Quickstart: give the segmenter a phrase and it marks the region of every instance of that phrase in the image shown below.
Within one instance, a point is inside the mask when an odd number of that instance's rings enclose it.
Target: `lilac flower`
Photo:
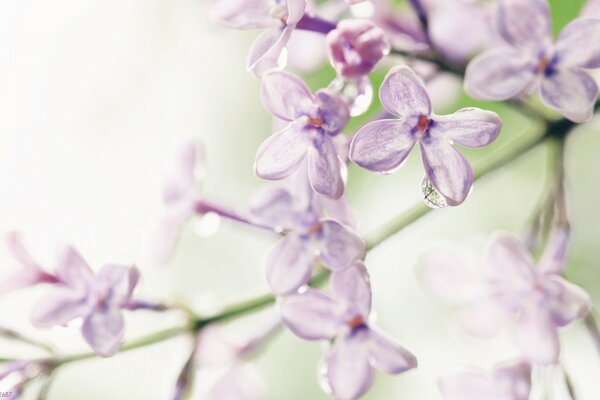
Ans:
[[[273,72],[264,77],[261,89],[261,97],[264,105],[274,116],[289,122],[287,127],[268,138],[256,152],[255,171],[260,178],[277,180],[284,178],[296,171],[304,159],[308,159],[308,175],[311,185],[315,191],[331,198],[338,198],[342,195],[344,188],[341,172],[341,162],[331,139],[345,127],[349,117],[349,112],[344,102],[328,90],[320,90],[313,96],[304,82],[296,76],[282,72]]]
[[[195,212],[195,206],[201,198],[201,185],[204,173],[204,153],[201,145],[193,141],[183,141],[174,147],[166,162],[163,183],[163,212],[152,232],[148,246],[149,259],[157,263],[164,263],[172,253],[183,225],[188,221]]]
[[[24,248],[22,240],[21,234],[17,232],[10,232],[6,238],[7,246],[13,257],[21,264],[21,268],[10,275],[0,283],[0,295],[5,294],[11,291],[35,285],[41,283],[54,283],[58,280],[55,276],[45,271],[31,256],[28,251]]]
[[[530,398],[532,374],[532,368],[529,363],[519,360],[515,360],[497,365],[493,369],[491,373],[473,368],[457,368],[441,376],[439,380],[439,388],[445,400],[526,400]]]
[[[2,389],[9,389],[2,391],[4,399],[11,400],[15,400],[19,398],[23,392],[26,385],[34,380],[48,375],[50,367],[47,361],[31,361],[15,360],[0,364],[0,381],[2,384]],[[11,385],[7,387],[6,383]],[[10,384],[6,381],[10,380]]]
[[[219,0],[213,8],[213,15],[219,22],[228,27],[238,29],[248,29],[267,28],[255,41],[248,56],[247,67],[252,73],[259,77],[270,70],[283,68],[286,63],[285,47],[290,38],[293,31],[304,14],[306,6],[306,0],[280,0],[276,1],[266,0]]]
[[[343,201],[327,203],[318,200],[318,195],[307,197],[300,190],[295,196],[285,188],[270,188],[260,193],[253,201],[250,212],[257,221],[276,227],[285,234],[270,251],[266,261],[267,281],[272,291],[278,296],[294,292],[309,281],[313,268],[318,260],[326,267],[332,270],[341,270],[364,255],[364,242],[353,231],[350,227],[330,218],[337,216],[343,220],[349,220]],[[336,210],[331,213],[326,210]]]
[[[468,147],[482,147],[492,142],[500,132],[502,121],[494,112],[473,108],[462,109],[451,115],[441,116],[433,114],[429,97],[423,83],[412,70],[405,66],[392,68],[383,82],[379,94],[382,105],[391,114],[399,116],[399,119],[385,119],[372,122],[364,126],[354,137],[350,151],[350,159],[361,167],[377,173],[390,173],[395,171],[408,156],[415,144],[419,144],[427,178],[431,184],[445,199],[448,204],[454,206],[461,204],[467,196],[473,183],[473,172],[467,161],[453,145],[455,143]]]
[[[413,354],[382,334],[371,326],[368,321],[371,310],[371,290],[367,270],[361,262],[355,262],[354,265],[343,270],[333,272],[330,282],[332,292],[331,296],[317,290],[310,288],[300,293],[284,297],[281,303],[282,322],[296,335],[307,340],[335,340],[324,357],[327,368],[327,382],[335,398],[342,400],[356,399],[365,393],[373,382],[373,367],[389,374],[400,374],[417,366],[417,361]]]
[[[41,300],[35,309],[32,317],[34,324],[40,327],[48,327],[54,325],[62,325],[79,318],[83,319],[82,331],[83,337],[96,353],[104,357],[111,356],[117,352],[122,343],[124,332],[124,323],[122,310],[128,308],[132,294],[138,280],[138,273],[137,268],[111,264],[105,265],[96,276],[87,263],[76,250],[68,246],[60,248],[56,269],[56,275],[59,281]]]
[[[336,29],[327,34],[327,40],[330,58],[332,64],[339,74],[346,77],[357,77],[366,75],[371,72],[379,61],[390,52],[390,45],[383,30],[376,25],[372,21],[365,19],[346,19],[339,22]]]
[[[501,100],[523,96],[538,87],[541,100],[548,106],[558,111],[573,122],[584,122],[591,118],[598,93],[598,86],[584,69],[600,68],[600,19],[579,18],[569,24],[562,30],[555,43],[552,43],[550,11],[546,0],[501,0],[498,14],[499,32],[507,45],[488,51],[475,58],[469,65],[466,72],[465,89],[471,96],[486,100]]]
[[[455,300],[461,307],[458,320],[470,333],[480,336],[492,336],[505,327],[527,361],[543,364],[555,363],[559,354],[558,329],[583,317],[590,310],[590,298],[584,290],[566,281],[558,275],[564,266],[567,239],[557,230],[546,248],[537,268],[529,252],[519,240],[511,235],[500,233],[493,236],[487,246],[479,269],[470,268],[454,256],[429,258],[425,260],[421,273],[422,280],[427,287],[448,300]]]

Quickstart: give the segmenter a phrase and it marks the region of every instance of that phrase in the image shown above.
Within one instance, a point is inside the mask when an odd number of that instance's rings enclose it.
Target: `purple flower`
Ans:
[[[361,167],[377,173],[390,173],[395,171],[408,156],[415,144],[419,144],[427,178],[431,184],[444,198],[447,204],[454,206],[461,204],[467,196],[473,183],[473,172],[467,161],[458,150],[453,147],[454,143],[467,147],[482,147],[492,142],[500,132],[502,121],[494,112],[473,108],[462,109],[451,115],[440,116],[433,114],[429,97],[423,83],[411,69],[405,66],[392,68],[381,85],[379,96],[382,104],[389,113],[400,117],[396,119],[385,119],[372,122],[366,125],[355,135],[350,148],[350,159]]]
[[[506,43],[506,46],[488,51],[475,58],[469,65],[466,72],[465,89],[471,96],[486,100],[501,100],[523,96],[538,86],[541,99],[546,105],[558,111],[573,122],[584,122],[591,118],[599,87],[584,69],[600,68],[600,19],[580,18],[570,23],[562,30],[555,43],[552,42],[550,12],[546,0],[501,0],[497,16],[500,34]]]
[[[332,270],[341,270],[364,255],[364,242],[353,231],[350,227],[330,218],[338,216],[343,221],[350,221],[344,201],[320,201],[318,195],[307,196],[299,190],[295,196],[285,188],[270,188],[259,193],[252,203],[250,213],[255,220],[276,227],[285,234],[270,251],[266,261],[267,281],[272,291],[278,296],[294,292],[307,283],[311,276],[313,268],[318,260],[326,267]]]
[[[471,368],[457,368],[442,375],[439,380],[439,388],[445,400],[526,400],[530,398],[532,375],[532,368],[529,363],[520,360],[516,360],[496,365],[491,372]]]
[[[383,30],[376,25],[372,21],[364,19],[346,19],[339,22],[336,29],[332,31],[327,35],[327,39],[330,58],[332,64],[339,74],[345,77],[359,77],[367,74],[371,72],[379,61],[390,52],[390,45]]]
[[[35,285],[41,283],[53,283],[57,282],[57,278],[53,275],[45,271],[31,256],[28,251],[24,248],[20,232],[10,232],[6,238],[6,244],[13,257],[21,264],[21,268],[10,275],[0,283],[0,295],[19,289]]]
[[[201,199],[201,185],[204,173],[204,155],[203,148],[200,144],[190,140],[179,143],[174,147],[166,161],[162,187],[163,209],[162,214],[152,230],[148,246],[148,258],[153,262],[162,264],[166,261],[173,251],[183,225],[188,221],[195,212],[195,206]]]
[[[213,15],[219,22],[228,27],[238,29],[247,29],[268,28],[255,40],[248,57],[247,66],[250,71],[257,76],[261,76],[269,70],[283,68],[286,63],[285,47],[291,36],[292,32],[304,14],[306,7],[306,0],[280,0],[276,1],[266,0],[219,0],[213,8]]]
[[[356,399],[366,392],[373,382],[373,367],[389,374],[399,374],[417,366],[417,361],[413,354],[372,327],[368,322],[371,309],[371,290],[367,270],[361,262],[356,262],[350,267],[333,273],[330,280],[331,296],[310,287],[303,292],[285,297],[281,303],[282,322],[296,335],[307,340],[334,340],[333,344],[328,350],[325,356],[327,382],[335,398],[342,400]]]
[[[567,242],[564,232],[556,231],[549,242],[536,268],[530,253],[518,239],[508,234],[500,233],[493,236],[485,249],[480,269],[469,268],[457,256],[430,256],[424,261],[421,273],[422,282],[432,291],[446,299],[456,301],[462,307],[457,318],[467,331],[478,336],[492,336],[505,327],[526,360],[546,365],[556,362],[559,354],[558,329],[586,315],[590,308],[590,297],[583,289],[568,282],[558,275],[564,266]]]
[[[260,178],[276,180],[284,178],[296,171],[306,157],[308,162],[308,175],[311,186],[317,192],[332,198],[339,198],[345,189],[341,173],[342,163],[336,151],[332,138],[344,128],[349,118],[349,112],[345,102],[327,90],[320,90],[313,96],[304,82],[296,76],[282,72],[273,72],[264,77],[261,89],[261,96],[264,106],[275,116],[288,122],[288,126],[274,134],[263,143],[256,153],[255,172]]]
[[[59,281],[41,300],[35,309],[32,317],[34,324],[40,327],[48,327],[54,325],[64,325],[71,321],[79,318],[83,319],[82,331],[83,337],[96,353],[104,357],[111,356],[117,352],[122,343],[124,332],[124,324],[122,309],[127,308],[130,302],[132,294],[138,280],[138,272],[136,268],[110,264],[105,265],[96,276],[87,263],[76,250],[68,246],[64,246],[59,252],[56,269],[56,275]]]

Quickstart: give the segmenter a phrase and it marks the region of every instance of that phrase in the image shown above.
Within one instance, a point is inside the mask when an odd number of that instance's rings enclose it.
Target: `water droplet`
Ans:
[[[351,116],[357,116],[366,112],[371,104],[373,97],[373,90],[368,77],[350,78],[338,76],[330,84],[328,88],[342,97],[347,103],[349,107]]]
[[[444,198],[433,186],[429,180],[425,177],[422,182],[421,188],[424,196],[424,201],[427,206],[431,208],[443,208],[447,206],[447,204]]]
[[[220,226],[221,217],[217,214],[213,212],[206,213],[197,217],[193,224],[193,229],[194,233],[201,237],[208,237],[214,235],[218,230]]]

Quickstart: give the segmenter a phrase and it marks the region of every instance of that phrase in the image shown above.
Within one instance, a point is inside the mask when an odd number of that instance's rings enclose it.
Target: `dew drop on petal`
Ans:
[[[373,97],[373,90],[368,77],[353,78],[349,78],[341,76],[337,76],[329,85],[327,89],[331,90],[342,97],[348,105],[350,111],[350,115],[354,117],[365,113],[370,107]]]
[[[221,217],[217,214],[213,212],[209,212],[199,216],[195,220],[192,226],[195,234],[201,237],[208,237],[214,235],[218,230],[220,226]]]
[[[427,206],[431,208],[443,208],[447,206],[447,204],[443,196],[436,190],[428,179],[424,176],[421,187],[424,197],[424,201]]]

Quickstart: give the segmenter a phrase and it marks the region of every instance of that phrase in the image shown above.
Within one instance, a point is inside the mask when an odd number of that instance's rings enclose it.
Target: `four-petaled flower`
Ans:
[[[96,276],[87,263],[76,250],[68,246],[63,246],[59,252],[56,269],[56,276],[59,282],[42,298],[35,308],[32,316],[34,324],[40,327],[48,327],[54,325],[64,325],[71,321],[79,318],[83,319],[82,331],[83,337],[96,353],[104,357],[111,356],[117,352],[122,343],[124,334],[124,322],[122,311],[130,306],[131,298],[139,277],[137,268],[111,264],[104,265]]]
[[[338,198],[343,194],[344,184],[341,173],[342,163],[332,140],[345,126],[349,118],[349,111],[344,101],[327,90],[319,90],[314,96],[304,82],[296,76],[282,72],[273,72],[264,77],[261,89],[261,97],[264,105],[274,116],[289,122],[288,126],[274,134],[261,145],[257,152],[255,164],[255,172],[260,178],[276,180],[284,178],[296,171],[306,157],[308,162],[308,177],[311,185],[315,191],[331,198]]]
[[[318,195],[311,196],[307,198],[301,192],[295,196],[285,188],[269,188],[258,194],[251,207],[250,214],[256,221],[275,227],[286,234],[279,240],[270,251],[266,261],[267,281],[272,291],[278,296],[294,292],[307,283],[318,259],[327,269],[338,270],[346,267],[363,255],[365,247],[361,238],[355,234],[351,228],[331,218],[345,209],[343,200],[338,200],[333,204],[325,204],[315,199]],[[338,208],[333,212],[326,212],[326,208]]]
[[[283,68],[287,61],[285,47],[290,38],[293,31],[304,14],[306,7],[306,0],[253,0],[249,1],[239,0],[219,0],[213,8],[213,16],[226,27],[238,29],[248,29],[267,28],[255,41],[250,51],[247,62],[248,69],[254,74],[259,77],[270,70]]]
[[[371,310],[371,290],[368,273],[362,262],[356,262],[351,266],[343,270],[333,272],[330,279],[331,296],[310,287],[301,293],[284,297],[281,303],[282,322],[296,335],[307,340],[334,340],[324,359],[327,369],[327,382],[335,398],[342,400],[356,399],[366,392],[373,382],[373,367],[389,374],[398,374],[416,367],[417,361],[413,354],[370,326],[369,317]]]
[[[584,69],[600,67],[600,19],[578,18],[566,26],[559,35],[555,43],[552,43],[550,11],[546,0],[501,0],[497,16],[500,35],[508,46],[490,50],[475,58],[468,66],[465,79],[465,90],[473,97],[488,100],[501,100],[520,97],[539,87],[540,98],[546,105],[558,111],[573,122],[584,122],[591,118],[599,87]]]
[[[385,119],[372,122],[366,125],[355,135],[350,148],[350,159],[361,167],[377,173],[389,173],[395,171],[408,156],[415,144],[419,144],[427,178],[432,185],[445,199],[447,204],[453,206],[461,204],[467,196],[473,183],[473,172],[467,161],[458,150],[453,147],[455,143],[467,147],[482,147],[492,142],[500,132],[502,121],[494,112],[473,108],[462,109],[451,115],[433,115],[430,99],[420,78],[409,67],[401,66],[392,69],[383,81],[379,94],[382,105],[391,114],[396,115],[400,119]]]
[[[550,364],[557,361],[559,353],[558,329],[586,315],[591,306],[589,295],[581,288],[568,282],[559,276],[564,265],[567,241],[560,230],[555,232],[536,268],[532,255],[519,240],[510,234],[498,233],[491,238],[484,252],[481,268],[473,269],[463,264],[460,259],[450,254],[440,257],[433,253],[423,262],[421,274],[424,284],[445,299],[458,302],[460,307],[459,321],[468,332],[480,336],[493,336],[505,327],[526,360],[541,364]]]
[[[439,379],[439,388],[445,400],[528,400],[530,396],[532,380],[532,365],[522,360],[514,360],[494,366],[492,373],[472,368],[457,368],[442,375]]]

